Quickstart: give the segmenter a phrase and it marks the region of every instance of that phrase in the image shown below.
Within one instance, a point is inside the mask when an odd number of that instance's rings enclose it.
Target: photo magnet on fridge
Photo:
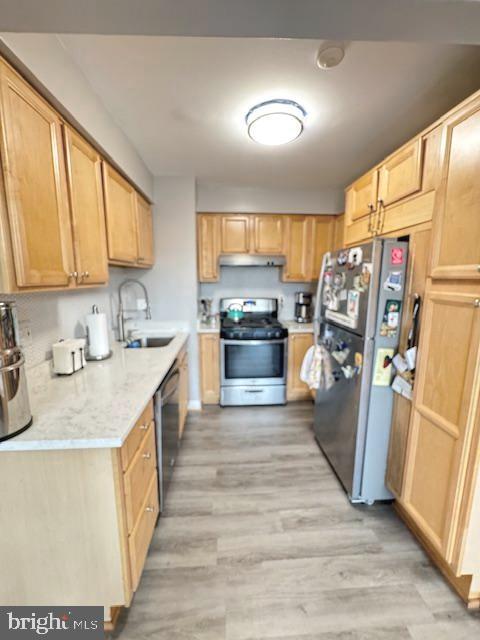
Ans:
[[[385,282],[383,286],[384,290],[389,291],[396,292],[401,291],[402,287],[402,271],[390,271]]]
[[[380,329],[380,335],[383,337],[396,338],[400,322],[400,315],[402,303],[400,300],[387,300],[385,306],[382,322]]]

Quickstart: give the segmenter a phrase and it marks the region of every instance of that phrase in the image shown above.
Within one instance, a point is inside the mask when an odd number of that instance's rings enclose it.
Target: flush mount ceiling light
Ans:
[[[277,99],[261,103],[253,107],[246,115],[246,121],[248,134],[252,140],[258,143],[272,146],[285,144],[294,140],[299,137],[303,130],[303,123],[307,112],[297,103],[290,100]]]

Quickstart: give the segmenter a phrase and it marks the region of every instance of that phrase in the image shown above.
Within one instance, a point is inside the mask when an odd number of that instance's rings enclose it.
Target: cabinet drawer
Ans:
[[[156,461],[155,438],[155,432],[152,424],[151,424],[144,439],[127,471],[124,475],[124,482],[128,532],[132,531],[139,515],[146,492],[151,480],[152,476],[156,476]]]
[[[145,499],[142,503],[140,516],[129,538],[129,547],[132,581],[132,585],[134,592],[138,585],[153,534],[159,511],[157,476],[158,475],[154,474],[149,484]]]
[[[125,472],[127,468],[134,456],[150,424],[153,420],[153,400],[150,401],[135,425],[129,434],[121,449],[122,469]]]

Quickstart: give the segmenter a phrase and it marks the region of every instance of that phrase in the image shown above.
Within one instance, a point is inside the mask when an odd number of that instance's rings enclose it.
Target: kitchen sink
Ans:
[[[173,340],[175,336],[158,336],[154,337],[150,336],[141,336],[143,337],[133,338],[131,342],[127,344],[127,348],[155,348],[168,346]]]

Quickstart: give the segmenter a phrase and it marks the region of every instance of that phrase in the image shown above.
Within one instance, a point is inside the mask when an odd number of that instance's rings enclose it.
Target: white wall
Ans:
[[[220,267],[220,281],[216,283],[199,283],[199,297],[206,297],[213,298],[213,310],[216,314],[219,309],[219,299],[227,297],[274,297],[280,301],[279,317],[283,320],[294,320],[295,291],[310,291],[314,294],[316,289],[309,283],[286,283],[281,281],[281,269],[277,267],[263,267],[259,268],[245,267]]]
[[[138,278],[147,287],[151,303],[153,320],[184,324],[188,326],[191,336],[189,347],[190,385],[190,402],[195,404],[200,403],[198,349],[196,335],[197,313],[196,223],[195,196],[196,189],[194,177],[156,177],[154,183],[154,236],[156,261],[154,267],[146,272],[132,269],[122,270],[121,276]],[[112,285],[118,284],[118,278],[116,274],[111,280]]]
[[[131,142],[119,127],[94,91],[86,78],[71,58],[55,35],[45,34],[28,34],[0,33],[0,39],[73,116],[78,122],[105,150],[125,172],[150,198],[153,194],[153,177]]]
[[[220,212],[266,212],[310,214],[327,214],[343,212],[344,208],[344,192],[336,189],[326,190],[290,189],[277,188],[273,189],[200,182],[197,185],[197,211]]]

